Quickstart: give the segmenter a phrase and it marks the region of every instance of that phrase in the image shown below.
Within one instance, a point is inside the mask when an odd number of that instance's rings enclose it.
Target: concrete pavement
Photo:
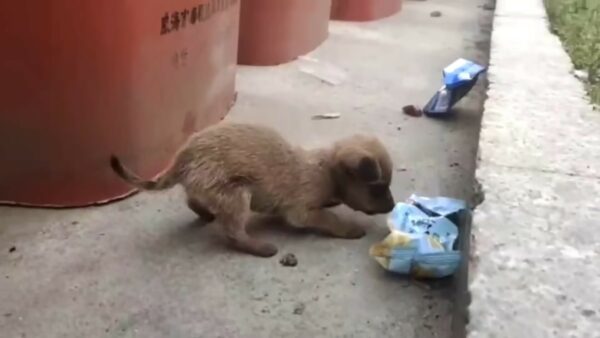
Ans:
[[[281,255],[292,251],[300,261],[296,268],[281,267],[277,258],[260,259],[226,250],[215,226],[199,228],[192,213],[187,210],[179,189],[167,193],[143,194],[107,206],[73,210],[51,210],[0,208],[0,333],[4,337],[449,337],[453,301],[452,286],[444,284],[429,289],[387,274],[368,256],[368,246],[386,236],[385,217],[370,218],[340,210],[350,217],[360,217],[370,229],[367,237],[357,241],[338,240],[266,227],[257,230],[260,236],[270,237],[279,247]],[[239,97],[229,119],[272,125],[292,141],[307,146],[319,146],[353,132],[377,133],[391,150],[397,167],[392,187],[397,200],[416,192],[427,195],[442,195],[470,198],[484,90],[483,82],[460,104],[456,118],[444,121],[404,116],[400,108],[406,104],[424,104],[441,84],[441,68],[460,56],[486,63],[491,12],[481,8],[482,0],[430,1],[406,1],[402,14],[372,23],[332,23],[328,40],[311,57],[342,70],[347,76],[339,85],[331,85],[301,71],[304,61],[264,68],[240,67],[238,83]],[[312,120],[311,115],[336,112],[342,116],[335,120]],[[441,11],[441,17],[432,18],[430,12]]]
[[[542,0],[498,0],[492,40],[489,79],[490,83],[481,132],[479,168],[476,173],[486,192],[485,202],[476,210],[473,226],[475,240],[471,274],[472,275],[469,338],[508,337],[514,338],[583,337],[600,337],[600,270],[598,265],[600,252],[600,152],[600,114],[590,107],[582,84],[571,74],[572,65],[558,38],[549,32]]]

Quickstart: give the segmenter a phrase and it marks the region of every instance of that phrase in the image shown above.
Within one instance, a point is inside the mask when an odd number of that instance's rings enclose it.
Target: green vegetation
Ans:
[[[591,99],[596,104],[600,104],[600,0],[544,0],[546,5],[547,10],[553,32],[558,35],[561,39],[574,64],[576,69],[586,71],[588,75],[586,86]]]

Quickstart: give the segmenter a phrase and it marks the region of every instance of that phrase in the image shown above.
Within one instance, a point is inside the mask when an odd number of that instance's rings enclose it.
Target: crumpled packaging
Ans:
[[[486,71],[486,68],[474,62],[461,58],[455,61],[442,70],[444,84],[434,95],[423,108],[423,112],[430,117],[442,117],[451,114],[453,106],[466,95],[469,93],[476,83],[479,76]]]
[[[412,195],[407,203],[398,203],[387,219],[390,233],[382,242],[373,245],[370,249],[370,255],[384,268],[389,271],[401,274],[410,275],[417,278],[443,278],[451,275],[457,270],[461,260],[461,253],[455,246],[459,233],[457,225],[459,212],[468,211],[465,201],[443,197],[428,198]]]

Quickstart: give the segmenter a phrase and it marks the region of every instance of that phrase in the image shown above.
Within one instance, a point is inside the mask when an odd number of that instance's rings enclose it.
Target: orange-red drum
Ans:
[[[242,0],[241,7],[239,48],[238,63],[246,65],[272,65],[284,63],[292,60],[303,54],[307,53],[319,46],[328,37],[328,27],[331,5],[331,0]]]
[[[375,20],[390,16],[400,11],[402,6],[402,0],[332,0],[331,19],[335,20],[350,21],[366,21]]]
[[[0,202],[5,203],[44,206],[76,206],[94,204],[120,197],[132,191],[109,169],[110,154],[119,155],[125,163],[144,177],[152,177],[165,168],[173,154],[190,133],[220,120],[226,114],[233,98],[238,36],[239,0],[53,0],[49,1],[1,1],[0,8],[2,52],[0,56]]]

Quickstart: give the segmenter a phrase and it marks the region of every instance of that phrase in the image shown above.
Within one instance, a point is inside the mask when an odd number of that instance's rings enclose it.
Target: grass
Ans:
[[[576,69],[586,71],[588,75],[588,79],[586,85],[591,101],[597,105],[600,105],[600,0],[544,0],[545,2],[552,30],[556,34],[560,37],[573,62]]]

